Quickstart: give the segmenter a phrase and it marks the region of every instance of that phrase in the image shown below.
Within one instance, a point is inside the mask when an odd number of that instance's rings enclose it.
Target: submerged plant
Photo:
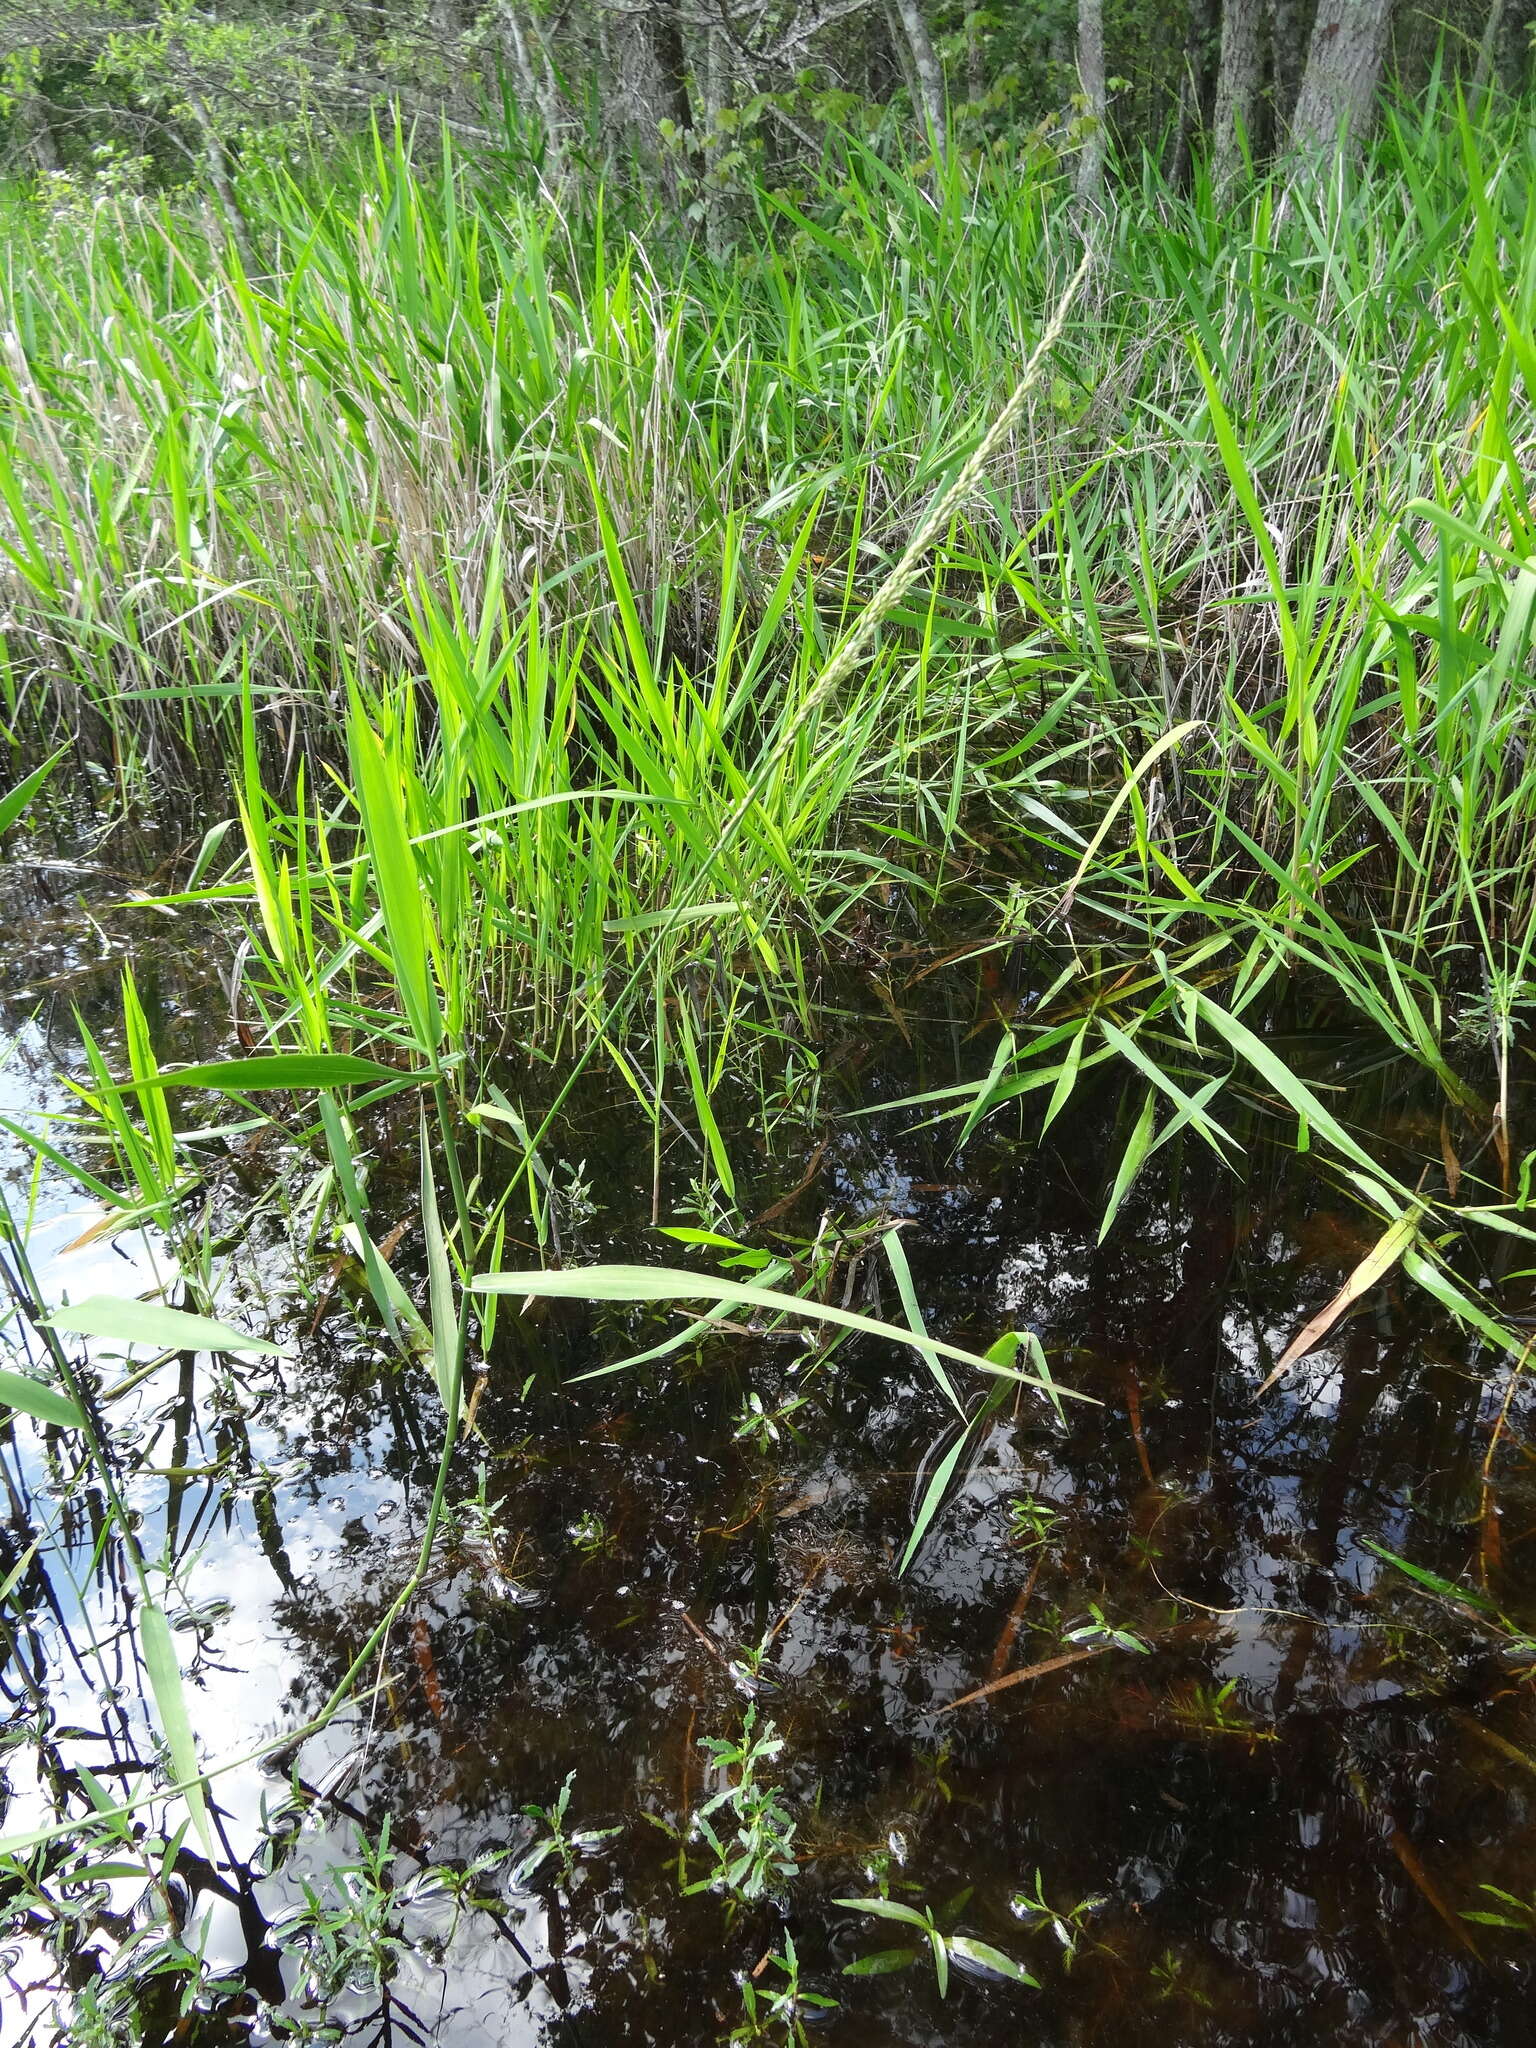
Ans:
[[[771,1718],[758,1727],[756,1703],[745,1708],[739,1736],[705,1739],[700,1743],[715,1770],[726,1775],[723,1787],[694,1812],[688,1831],[689,1838],[702,1841],[713,1860],[708,1874],[684,1887],[686,1896],[709,1890],[722,1893],[735,1904],[756,1902],[772,1889],[776,1881],[792,1877],[797,1867],[793,1848],[797,1825],[775,1788],[764,1782],[761,1772],[781,1754],[784,1744]]]
[[[568,1533],[573,1546],[582,1557],[590,1559],[602,1555],[612,1547],[615,1540],[604,1519],[595,1509],[585,1509],[571,1526]]]
[[[622,1832],[620,1827],[569,1829],[565,1821],[576,1773],[575,1768],[568,1773],[555,1800],[548,1807],[533,1803],[523,1805],[522,1812],[536,1822],[537,1832],[531,1845],[519,1856],[511,1871],[511,1882],[516,1889],[526,1889],[531,1878],[551,1859],[557,1864],[562,1881],[569,1886],[574,1876],[578,1858]]]
[[[1038,1495],[1019,1496],[1008,1503],[1008,1514],[1011,1540],[1017,1548],[1028,1550],[1038,1549],[1049,1540],[1060,1517],[1058,1510]]]
[[[1110,1624],[1098,1602],[1089,1602],[1087,1618],[1062,1630],[1062,1640],[1075,1646],[1094,1648],[1111,1648],[1146,1654],[1151,1647],[1145,1639],[1134,1631]]]
[[[1279,1740],[1277,1729],[1259,1727],[1238,1696],[1238,1680],[1230,1679],[1220,1686],[1198,1682],[1170,1702],[1175,1720],[1194,1729],[1238,1736],[1251,1743]]]
[[[789,1419],[807,1404],[808,1395],[788,1396],[768,1407],[756,1391],[752,1391],[744,1399],[737,1413],[733,1435],[736,1441],[750,1441],[759,1452],[765,1454],[778,1445],[784,1430],[794,1428]]]
[[[325,2007],[345,1991],[377,1992],[393,1978],[413,1947],[404,1931],[396,1875],[396,1855],[390,1844],[390,1822],[386,1815],[376,1838],[358,1828],[354,1860],[330,1865],[320,1883],[305,1875],[299,1881],[303,1899],[283,1916],[277,1927],[306,1957],[306,2002]]]
[[[1091,1893],[1070,1906],[1058,1907],[1048,1902],[1044,1894],[1042,1873],[1037,1867],[1032,1888],[1021,1887],[1013,1893],[1010,1903],[1014,1915],[1026,1923],[1032,1922],[1048,1927],[1062,1948],[1064,1968],[1071,1968],[1088,1921],[1109,1903],[1107,1895]]]
[[[1461,1917],[1471,1922],[1508,1929],[1529,1936],[1536,1934],[1536,1893],[1525,1899],[1491,1884],[1483,1883],[1478,1887],[1481,1893],[1495,1903],[1480,1909],[1463,1910]]]
[[[951,1965],[973,1974],[1004,1979],[1036,1989],[1037,1980],[1005,1953],[975,1937],[954,1933],[942,1923],[956,1919],[970,1896],[967,1891],[940,1916],[926,1906],[921,1909],[887,1897],[835,1899],[833,1903],[844,1909],[915,1931],[922,1939],[921,1946],[902,1946],[873,1952],[844,1967],[844,1975],[865,1977],[887,1974],[909,1968],[928,1954],[941,1998],[947,1995]]]
[[[793,2048],[809,2048],[808,2022],[839,2009],[837,2000],[801,1987],[798,1955],[792,1935],[785,1933],[782,1949],[772,1952],[752,1975],[742,1976],[740,1988],[745,2017],[728,2038],[733,2048],[747,2048],[747,2044],[769,2043],[793,2044]],[[763,1971],[777,1971],[783,1981],[763,1980]]]

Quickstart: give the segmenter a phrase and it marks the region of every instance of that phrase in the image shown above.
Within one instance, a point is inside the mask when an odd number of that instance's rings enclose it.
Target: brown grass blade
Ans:
[[[947,1713],[1008,1688],[1104,1654],[1111,1645],[1100,1645],[1066,1652],[989,1681],[973,1691],[950,1702],[938,1711]]]
[[[1268,1391],[1294,1364],[1318,1344],[1350,1306],[1386,1275],[1411,1247],[1419,1233],[1422,1210],[1416,1206],[1396,1220],[1350,1274],[1336,1295],[1308,1322],[1288,1346],[1281,1359],[1258,1388],[1255,1400]]]

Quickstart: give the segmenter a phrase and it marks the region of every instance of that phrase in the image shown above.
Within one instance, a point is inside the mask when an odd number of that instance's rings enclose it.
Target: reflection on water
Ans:
[[[1348,1210],[1256,1136],[1245,1189],[1193,1160],[1135,1191],[1107,1245],[1095,1245],[1116,1105],[1107,1100],[1048,1156],[996,1139],[954,1155],[906,1117],[839,1125],[787,1229],[879,1211],[900,1216],[921,1302],[935,1334],[983,1346],[1008,1324],[1037,1329],[1065,1382],[1099,1401],[1062,1429],[1043,1400],[1008,1400],[978,1432],[947,1507],[904,1577],[897,1569],[918,1498],[953,1436],[922,1364],[856,1343],[816,1370],[800,1346],[729,1335],[645,1371],[571,1387],[575,1375],[661,1333],[664,1321],[557,1306],[503,1323],[433,1571],[351,1709],[297,1752],[217,1780],[223,1868],[183,1856],[211,1957],[245,1982],[200,2016],[156,2020],[148,2039],[287,2039],[324,1989],[332,2022],[367,2040],[703,2047],[743,2026],[742,1976],[770,1988],[788,1931],[806,1988],[839,2001],[814,2032],[832,2044],[1371,2042],[1506,2045],[1529,2039],[1530,1933],[1466,1921],[1494,1885],[1520,1899],[1536,1888],[1534,1694],[1494,1633],[1381,1560],[1374,1541],[1531,1618],[1532,1405],[1517,1388],[1484,1471],[1507,1379],[1415,1295],[1385,1287],[1261,1403],[1253,1393],[1288,1340],[1361,1255]],[[440,1414],[421,1376],[394,1367],[337,1298],[289,1309],[293,1355],[270,1365],[171,1360],[124,1402],[145,1550],[190,1560],[176,1636],[205,1753],[218,1760],[301,1723],[328,1695],[408,1574],[432,1490]],[[30,1622],[8,1646],[10,1829],[29,1824],[61,1788],[35,1781],[28,1729],[51,1715],[59,1753],[127,1792],[153,1762],[121,1573],[97,1543],[102,1505],[28,1424],[4,1452],[3,1570],[48,1531],[24,1578]],[[719,1782],[700,1743],[738,1732],[749,1701],[784,1739],[774,1775],[795,1825],[796,1879],[741,1909],[679,1882],[679,1834]],[[359,1866],[390,1816],[382,1866],[401,1889],[385,1988],[325,1978],[323,1944],[290,1917],[335,1865]],[[926,1954],[894,1974],[842,1974],[902,1932],[834,1904],[880,1887],[1023,1964],[1038,1990],[955,1969],[943,2000]],[[584,1255],[657,1254],[629,1191],[650,1192],[647,1141],[599,1103],[571,1143],[602,1206]],[[39,1202],[32,1243],[53,1291],[137,1290],[160,1252],[97,1242],[66,1252],[92,1218],[55,1186]],[[569,1828],[619,1832],[515,1875],[569,1772]],[[27,1038],[4,1076],[10,1109],[48,1107],[54,1059]],[[48,2002],[47,1957],[35,1943],[14,1958],[6,2038]],[[241,1285],[280,1297],[284,1242],[268,1221],[239,1250]],[[268,1875],[294,1784],[325,1795]],[[468,1908],[434,1875],[492,1856]],[[912,1076],[870,1064],[862,1100],[906,1093]],[[746,1395],[785,1417],[776,1437],[740,1428]]]

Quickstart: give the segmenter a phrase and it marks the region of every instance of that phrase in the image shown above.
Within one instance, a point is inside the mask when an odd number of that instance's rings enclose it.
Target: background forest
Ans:
[[[465,140],[491,141],[488,108],[514,106],[547,172],[622,165],[663,179],[670,195],[718,236],[728,234],[733,204],[754,177],[790,180],[818,155],[828,131],[906,121],[937,152],[1076,152],[1084,191],[1096,190],[1106,140],[1155,148],[1175,185],[1187,177],[1196,140],[1209,147],[1218,179],[1287,145],[1328,144],[1342,118],[1361,128],[1379,84],[1421,92],[1433,75],[1462,77],[1475,101],[1492,86],[1518,92],[1527,74],[1534,0],[1062,0],[1021,0],[983,8],[921,0],[540,0],[362,0],[312,8],[272,0],[8,0],[0,10],[0,148],[11,169],[169,182],[200,176],[233,214],[232,165],[254,155],[288,157],[358,128],[382,105],[446,118]]]

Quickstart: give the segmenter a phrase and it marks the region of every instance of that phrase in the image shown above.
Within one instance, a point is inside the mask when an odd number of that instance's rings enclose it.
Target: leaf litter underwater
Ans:
[[[914,1355],[856,1336],[831,1353],[739,1317],[648,1368],[574,1382],[682,1326],[657,1308],[505,1303],[430,1573],[347,1711],[312,1739],[212,1781],[216,1855],[187,1835],[148,1902],[104,1852],[9,1866],[3,2035],[156,2042],[315,2039],[535,2044],[882,2043],[1522,2043],[1528,2039],[1536,1803],[1536,1704],[1523,1635],[1491,1617],[1532,1610],[1536,1416],[1524,1377],[1478,1365],[1454,1323],[1388,1273],[1262,1401],[1254,1393],[1297,1332],[1369,1253],[1372,1236],[1308,1163],[1256,1138],[1244,1183],[1165,1153],[1097,1244],[1118,1104],[1103,1090],[1034,1149],[987,1127],[963,1149],[907,1112],[833,1118],[797,1174],[766,1174],[740,1201],[782,1233],[837,1241],[829,1299],[900,1313],[879,1233],[894,1222],[930,1332],[981,1349],[1008,1326],[1038,1333],[1063,1384],[1103,1405],[1067,1409],[1007,1384],[962,1426]],[[305,1724],[343,1674],[407,1575],[432,1494],[442,1420],[425,1373],[390,1363],[339,1285],[298,1313],[276,1219],[242,1219],[239,1319],[258,1330],[287,1313],[286,1359],[180,1358],[124,1400],[139,1459],[126,1484],[145,1548],[189,1561],[173,1632],[195,1733],[214,1762]],[[128,1624],[133,1595],[93,1488],[44,1429],[19,1418],[3,1451],[8,1835],[147,1787],[161,1768]],[[594,1084],[567,1115],[566,1262],[676,1259],[650,1226],[650,1133]],[[34,1189],[30,1243],[48,1296],[143,1292],[166,1274],[155,1238],[93,1239],[77,1190],[45,1178]],[[6,1115],[48,1110],[68,1051],[37,1020],[37,935],[21,935],[33,984],[7,979]],[[134,956],[164,1058],[205,1051],[218,985],[185,949],[156,979],[146,944]],[[875,1020],[841,1062],[846,1111],[910,1094],[944,1054]],[[67,915],[52,968],[88,1017],[113,1001],[93,922],[72,955]],[[1351,1108],[1403,1157],[1427,1144],[1406,1077]],[[964,1427],[940,1508],[903,1572],[908,1537]],[[200,1949],[193,1999],[165,1956]]]

